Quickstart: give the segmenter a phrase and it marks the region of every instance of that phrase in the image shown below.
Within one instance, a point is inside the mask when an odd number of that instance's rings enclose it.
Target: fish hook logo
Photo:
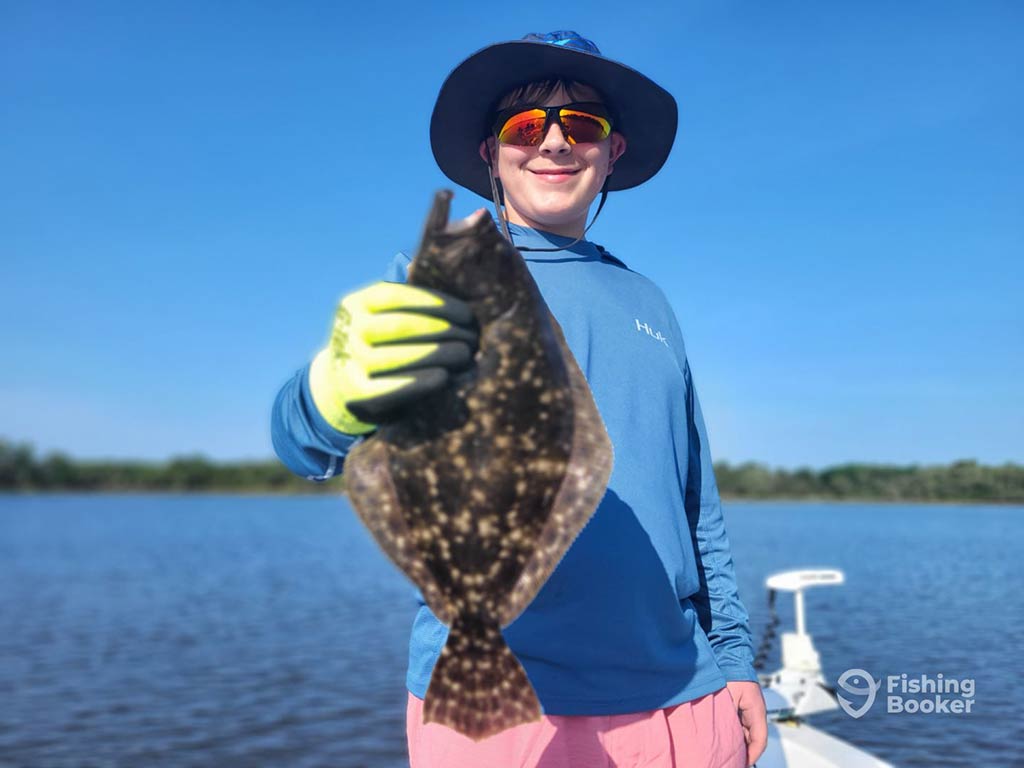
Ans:
[[[866,695],[867,699],[861,707],[855,707],[852,702],[837,693],[837,698],[840,705],[847,714],[856,719],[864,715],[871,707],[875,700],[877,692],[881,685],[881,680],[876,682],[868,672],[862,669],[854,668],[843,673],[837,682],[838,686],[847,692],[858,695]],[[865,681],[865,685],[860,685],[858,678]]]

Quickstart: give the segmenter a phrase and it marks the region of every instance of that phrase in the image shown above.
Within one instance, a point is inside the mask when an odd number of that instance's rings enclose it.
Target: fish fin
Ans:
[[[573,410],[573,436],[570,454],[564,477],[534,551],[526,563],[508,598],[503,603],[497,617],[502,628],[515,620],[536,596],[572,543],[586,525],[604,496],[613,466],[613,447],[587,382],[564,338],[561,328],[553,315],[548,315],[566,366],[572,392]]]
[[[470,628],[464,620],[457,618],[449,633],[447,641],[433,670],[423,707],[423,723],[435,722],[447,726],[476,741],[481,740],[511,727],[539,720],[541,713],[540,704],[524,669],[504,640],[497,625]]]
[[[437,235],[443,233],[448,225],[448,220],[450,213],[450,204],[454,193],[448,189],[442,189],[435,192],[430,209],[425,220],[417,252],[410,265],[407,276],[407,282],[412,285],[416,284],[416,275],[421,253],[427,251],[435,242]]]
[[[387,444],[382,441],[371,438],[353,448],[346,459],[344,471],[345,482],[350,501],[357,514],[390,560],[412,580],[421,591],[427,604],[438,619],[449,626],[454,620],[454,611],[428,568],[402,513],[402,508],[391,476]]]
[[[448,189],[441,189],[435,192],[431,208],[428,214],[425,225],[425,237],[430,234],[443,232],[448,225],[448,221],[450,213],[450,204],[453,197],[453,192]]]
[[[448,226],[448,221],[450,213],[450,204],[454,193],[448,189],[441,189],[434,193],[431,207],[425,220],[420,245],[420,251],[433,242],[435,236],[445,231]]]

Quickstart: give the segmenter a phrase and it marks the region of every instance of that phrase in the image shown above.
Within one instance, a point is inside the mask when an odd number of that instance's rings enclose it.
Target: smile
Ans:
[[[530,172],[547,182],[555,183],[567,180],[578,173],[580,169],[567,170],[549,170],[537,171],[531,170]]]

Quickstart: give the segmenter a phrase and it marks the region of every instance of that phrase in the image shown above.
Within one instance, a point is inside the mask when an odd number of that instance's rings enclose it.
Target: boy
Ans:
[[[431,120],[431,144],[437,162],[448,178],[492,201],[501,227],[523,256],[588,381],[615,449],[615,468],[604,497],[593,517],[526,611],[502,632],[537,691],[545,716],[477,743],[441,725],[421,723],[422,701],[447,630],[423,603],[413,625],[408,676],[407,738],[413,768],[443,766],[751,766],[767,744],[766,712],[754,669],[747,614],[739,599],[703,422],[676,318],[659,289],[584,237],[590,206],[600,193],[599,213],[608,192],[637,186],[658,172],[675,141],[676,107],[673,96],[645,76],[603,56],[594,44],[573,32],[557,32],[486,47],[456,66],[441,88]],[[353,443],[417,399],[446,385],[450,373],[471,365],[477,334],[469,308],[456,298],[401,284],[410,258],[400,254],[387,281],[347,295],[339,307],[330,344],[278,394],[272,430],[277,454],[293,471],[321,480],[339,472]]]

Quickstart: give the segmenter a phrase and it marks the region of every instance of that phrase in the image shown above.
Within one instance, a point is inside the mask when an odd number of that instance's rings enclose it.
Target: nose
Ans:
[[[568,142],[558,121],[552,121],[549,126],[544,138],[538,148],[541,154],[546,155],[563,155],[571,152],[571,146]]]

